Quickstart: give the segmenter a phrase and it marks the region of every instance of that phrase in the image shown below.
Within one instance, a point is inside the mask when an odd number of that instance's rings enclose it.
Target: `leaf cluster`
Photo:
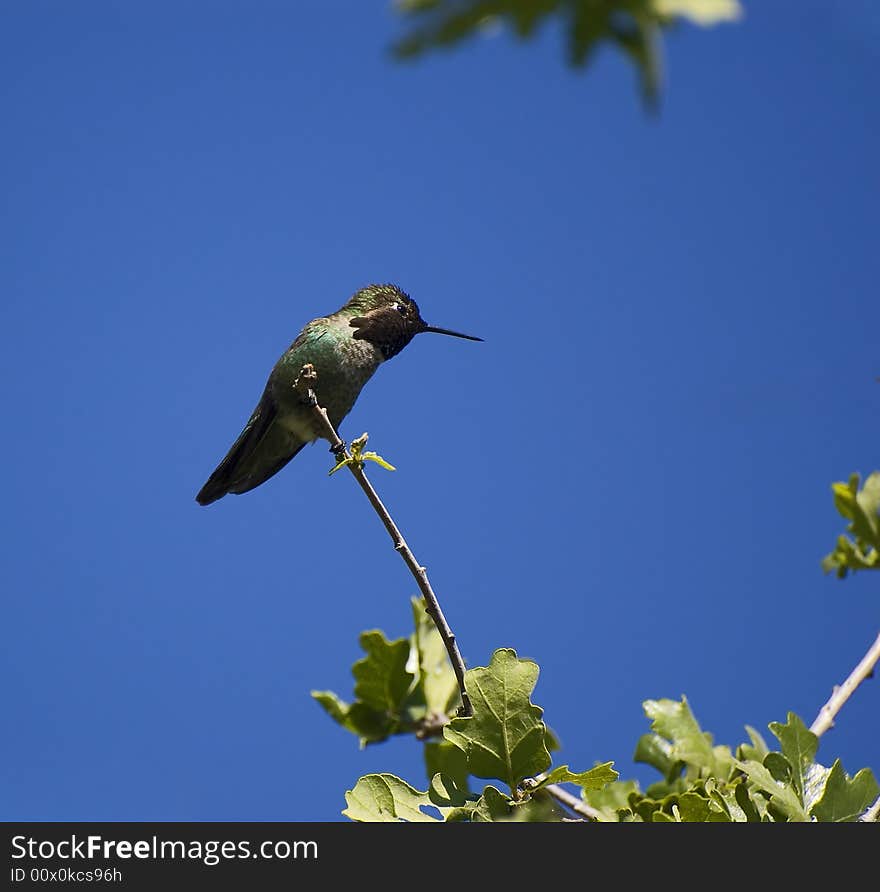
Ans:
[[[566,799],[555,785],[577,786],[582,804],[572,811],[602,822],[695,822],[704,823],[851,822],[859,820],[880,794],[880,787],[867,767],[850,777],[837,759],[829,768],[815,760],[820,738],[792,711],[785,722],[768,725],[779,745],[773,750],[753,727],[745,726],[749,740],[734,747],[714,744],[712,736],[701,728],[686,698],[647,700],[642,705],[652,727],[637,743],[633,759],[654,767],[661,777],[642,791],[635,780],[621,780],[609,760],[579,773],[564,765],[553,767],[551,753],[560,745],[544,721],[542,709],[530,700],[540,674],[536,662],[519,658],[512,648],[496,649],[488,665],[467,670],[465,682],[473,708],[472,716],[453,715],[460,691],[443,643],[420,598],[412,599],[414,629],[411,636],[390,641],[380,630],[365,631],[359,639],[366,655],[353,665],[355,701],[348,703],[329,690],[312,694],[334,720],[358,737],[362,745],[379,742],[394,734],[411,733],[423,741],[428,786],[424,792],[390,773],[365,775],[347,793],[345,815],[356,821],[560,821],[572,818],[557,802]],[[823,565],[843,577],[851,570],[877,568],[880,549],[880,472],[873,473],[860,488],[858,474],[833,486],[836,507],[851,524]],[[471,790],[473,778],[494,781],[479,788]]]
[[[424,740],[424,758],[430,788],[422,792],[392,774],[365,775],[346,796],[346,816],[359,821],[442,820],[450,821],[559,820],[565,815],[546,793],[547,785],[565,782],[576,785],[582,792],[600,789],[618,777],[609,761],[579,773],[564,765],[551,768],[551,750],[559,748],[556,739],[542,719],[543,710],[530,701],[539,674],[538,666],[505,647],[496,651],[487,667],[477,667],[466,672],[466,684],[473,707],[472,717],[450,717],[450,712],[458,696],[457,684],[442,641],[418,598],[412,602],[415,630],[410,637],[390,641],[379,631],[364,632],[359,640],[367,654],[353,665],[356,699],[350,704],[329,691],[313,691],[313,696],[334,720],[358,737],[362,745],[379,742],[393,734],[412,733]],[[470,791],[471,777],[497,781],[501,786],[487,785],[477,792]],[[433,815],[425,812],[423,806],[432,806]]]
[[[399,58],[417,57],[429,50],[455,45],[499,24],[506,24],[519,39],[529,39],[550,19],[561,19],[564,28],[569,62],[572,66],[583,67],[590,61],[600,46],[609,45],[626,55],[636,66],[644,96],[652,103],[658,97],[662,78],[661,71],[660,38],[662,31],[683,19],[704,27],[736,19],[742,14],[738,0],[397,0],[396,7],[412,28],[395,44],[394,51]]]
[[[680,700],[647,700],[643,705],[647,716],[652,720],[651,732],[639,739],[633,759],[654,766],[662,776],[643,793],[634,781],[618,781],[603,790],[584,795],[605,821],[697,822],[855,822],[880,792],[871,770],[863,769],[850,779],[837,759],[829,769],[815,761],[819,740],[795,713],[788,713],[786,724],[771,722],[769,728],[779,743],[779,750],[771,750],[756,729],[746,726],[749,742],[741,744],[735,750],[723,745],[713,745],[712,736],[701,729],[685,697]]]
[[[829,769],[815,761],[819,738],[792,712],[785,724],[771,723],[769,728],[780,744],[772,751],[759,733],[747,725],[748,741],[735,748],[714,744],[711,735],[702,730],[686,700],[647,700],[643,705],[652,729],[638,741],[633,759],[656,768],[661,777],[643,792],[634,780],[620,780],[610,760],[580,772],[563,765],[553,767],[551,754],[559,745],[543,718],[543,710],[530,700],[539,676],[538,666],[507,648],[496,649],[488,666],[469,669],[465,678],[473,709],[472,717],[450,715],[457,698],[456,680],[441,640],[419,599],[413,599],[414,633],[391,642],[379,631],[364,632],[360,641],[367,654],[353,665],[356,699],[349,704],[330,691],[312,693],[335,721],[357,736],[362,745],[379,742],[393,734],[412,733],[423,741],[428,788],[423,791],[391,773],[366,774],[347,793],[344,814],[354,821],[380,822],[495,821],[559,821],[572,818],[547,792],[550,785],[573,784],[592,818],[604,822],[841,822],[856,821],[880,792],[869,768],[849,778],[838,759]],[[471,790],[473,779],[494,781]]]
[[[832,485],[835,506],[840,514],[850,522],[846,534],[839,536],[835,549],[823,559],[822,566],[826,572],[835,571],[839,578],[843,578],[851,571],[867,569],[880,569],[880,471],[875,471],[867,477],[863,485],[859,487],[860,478],[859,474],[852,474],[848,482],[837,482]]]
[[[364,631],[360,636],[360,643],[366,655],[352,665],[355,700],[349,704],[332,691],[313,691],[312,695],[333,719],[359,738],[361,745],[380,742],[395,734],[415,733],[419,737],[428,736],[433,728],[438,728],[445,724],[458,699],[458,687],[442,641],[420,598],[412,598],[414,632],[408,637],[391,641],[379,630]]]

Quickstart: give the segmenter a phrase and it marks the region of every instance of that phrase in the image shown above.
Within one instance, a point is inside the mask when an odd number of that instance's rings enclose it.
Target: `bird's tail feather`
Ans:
[[[255,488],[283,468],[304,446],[305,442],[276,422],[277,407],[267,390],[245,427],[228,452],[196,496],[196,501],[201,505],[208,505],[229,493],[241,494]]]

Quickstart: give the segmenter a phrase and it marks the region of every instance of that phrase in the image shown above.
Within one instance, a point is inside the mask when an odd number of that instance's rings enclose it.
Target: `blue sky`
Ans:
[[[4,507],[2,817],[8,820],[339,820],[345,793],[367,771],[391,771],[424,786],[420,747],[409,738],[362,750],[309,697],[315,687],[349,696],[361,629],[408,635],[413,583],[354,481],[334,474],[324,446],[311,447],[260,489],[201,509],[193,497],[248,418],[274,362],[308,319],[335,310],[362,284],[391,280],[410,292],[430,322],[484,336],[483,345],[425,335],[377,372],[341,429],[348,438],[364,432],[399,471],[370,474],[430,576],[469,665],[485,665],[495,647],[510,646],[542,666],[534,698],[563,743],[560,759],[577,768],[612,759],[624,777],[654,778],[630,758],[646,724],[642,700],[686,694],[702,726],[730,745],[793,710],[808,722],[878,633],[878,581],[824,577],[818,564],[844,526],[831,505],[830,482],[880,467],[877,209],[880,136],[876,98],[878,15],[869,2],[749,3],[743,23],[710,31],[682,28],[667,41],[668,82],[660,115],[644,114],[628,64],[605,51],[585,74],[566,69],[555,29],[522,46],[502,35],[400,66],[385,51],[401,28],[387,3],[31,3],[0,10],[3,196],[0,218],[0,385],[6,410]],[[820,745],[820,761],[879,770],[876,681],[860,689]]]

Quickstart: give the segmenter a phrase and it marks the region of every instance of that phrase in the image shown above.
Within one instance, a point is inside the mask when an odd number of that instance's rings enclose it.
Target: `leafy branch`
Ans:
[[[566,764],[552,768],[550,750],[556,748],[555,739],[542,719],[542,710],[530,700],[539,673],[535,662],[519,658],[513,650],[505,647],[494,652],[489,666],[470,669],[466,675],[474,710],[472,717],[454,717],[438,729],[442,739],[425,743],[425,763],[430,782],[428,789],[422,792],[392,774],[365,775],[346,795],[346,816],[359,821],[412,820],[413,808],[425,815],[414,820],[475,821],[521,820],[561,820],[567,815],[559,806],[569,809],[580,820],[597,820],[600,813],[588,803],[558,785],[565,782],[576,784],[584,791],[601,789],[618,777],[609,761],[582,772],[572,772]],[[476,793],[470,790],[469,777],[500,781],[501,787],[489,784]],[[429,700],[416,682],[405,698],[413,703]],[[318,692],[314,695],[324,704],[329,692]],[[430,807],[439,817],[422,810]],[[334,716],[345,727],[345,719]]]
[[[425,742],[425,763],[430,784],[423,791],[390,773],[363,776],[346,795],[345,815],[356,821],[565,821],[563,806],[581,820],[609,822],[843,822],[871,820],[880,790],[871,771],[866,768],[849,777],[837,759],[829,768],[815,761],[820,738],[792,712],[784,723],[772,722],[768,727],[780,744],[772,750],[756,730],[746,727],[749,740],[735,748],[715,744],[696,719],[687,700],[648,700],[643,704],[652,728],[638,743],[634,758],[655,768],[661,777],[643,792],[634,780],[621,780],[609,761],[580,773],[565,765],[549,767],[557,743],[531,698],[539,670],[532,661],[519,658],[513,650],[504,648],[495,651],[488,666],[469,669],[467,680],[473,698],[474,716],[451,719],[441,730],[442,740]],[[469,786],[472,777],[494,781],[473,792]],[[406,696],[418,702],[420,682],[415,682]],[[561,782],[579,786],[579,797],[560,787]],[[409,665],[417,663],[411,651]]]
[[[809,729],[795,713],[789,713],[785,723],[773,722],[768,727],[780,744],[773,750],[755,729],[745,726],[749,741],[734,748],[713,743],[712,737],[701,728],[687,700],[646,700],[643,705],[652,729],[639,740],[633,758],[654,767],[662,777],[642,791],[636,781],[621,779],[608,761],[581,773],[550,764],[558,743],[531,698],[538,676],[538,666],[506,647],[495,651],[488,666],[469,669],[464,677],[472,699],[472,714],[449,718],[457,684],[444,644],[421,599],[413,598],[414,634],[391,642],[377,629],[360,636],[366,655],[353,666],[356,702],[349,704],[330,691],[312,694],[339,724],[356,734],[364,744],[377,742],[397,733],[412,733],[423,742],[428,788],[422,791],[390,773],[365,775],[347,793],[344,814],[354,821],[551,821],[570,820],[610,822],[843,822],[880,820],[880,789],[869,768],[848,776],[838,759],[828,768],[816,760],[819,743],[845,702],[880,662],[880,636],[824,706]],[[500,781],[471,790],[471,778]],[[846,490],[856,499],[860,492],[854,484]],[[561,784],[579,786],[577,796]]]
[[[519,39],[525,40],[534,36],[542,25],[553,19],[561,20],[567,44],[568,60],[573,67],[585,67],[603,44],[613,47],[633,61],[639,75],[643,95],[649,104],[655,104],[661,90],[662,78],[661,36],[664,31],[683,20],[704,27],[737,20],[743,12],[738,0],[396,0],[397,11],[412,27],[392,48],[399,59],[416,58],[428,51],[452,46],[507,25]]]
[[[847,483],[837,482],[832,485],[835,506],[840,514],[850,522],[846,535],[839,536],[835,549],[823,559],[822,566],[826,572],[836,571],[838,578],[845,578],[849,572],[867,569],[880,569],[880,471],[875,471],[866,478],[863,486],[859,488],[860,476],[853,473]]]
[[[643,822],[830,822],[875,821],[880,813],[880,787],[867,767],[850,777],[836,759],[829,769],[815,760],[821,735],[832,726],[835,716],[880,659],[880,636],[822,709],[810,729],[791,711],[785,723],[771,722],[769,728],[780,744],[772,751],[758,732],[746,726],[749,741],[734,748],[713,744],[712,737],[701,729],[687,700],[645,700],[643,707],[653,726],[639,741],[633,758],[657,768],[662,778],[642,792],[636,781],[620,779],[611,762],[598,763],[584,772],[551,763],[558,741],[543,720],[543,710],[530,700],[539,675],[538,665],[506,647],[495,650],[488,665],[466,670],[455,640],[427,578],[363,471],[365,459],[388,465],[374,453],[365,453],[366,434],[346,449],[314,394],[316,374],[311,366],[304,366],[294,386],[314,410],[316,422],[337,458],[336,469],[347,466],[361,486],[418,583],[423,597],[412,599],[414,630],[409,637],[389,641],[379,629],[362,633],[360,641],[366,655],[353,665],[355,702],[348,703],[329,690],[312,692],[330,716],[366,744],[383,741],[393,734],[412,733],[423,742],[428,788],[422,791],[391,773],[365,775],[347,793],[344,814],[354,821],[562,821]],[[862,544],[878,532],[877,510],[880,475],[872,475],[861,492],[856,478],[835,488],[836,505],[853,522],[850,528],[863,559],[871,553]],[[501,782],[473,791],[470,778]],[[564,782],[579,787],[579,797],[560,786]],[[452,714],[458,698],[463,706]]]
[[[313,691],[313,696],[335,720],[358,735],[363,743],[381,741],[391,734],[414,730],[420,739],[438,734],[460,735],[456,745],[467,750],[474,741],[479,752],[482,741],[460,725],[474,720],[474,711],[468,692],[465,666],[456,641],[428,579],[426,569],[420,565],[363,470],[364,460],[371,460],[390,470],[395,469],[374,452],[364,452],[368,434],[354,440],[349,452],[330,421],[325,409],[319,405],[314,389],[318,374],[311,364],[305,364],[294,383],[294,388],[313,409],[317,426],[329,443],[337,462],[331,473],[347,466],[363,490],[423,593],[425,615],[430,617],[448,656],[457,684],[461,705],[455,718],[449,721],[450,696],[437,663],[436,649],[422,623],[418,606],[413,605],[417,629],[409,645],[404,639],[390,643],[379,630],[362,633],[361,643],[368,655],[354,665],[356,702],[349,704],[330,691]],[[579,802],[553,780],[579,780],[591,774],[574,775],[566,768],[519,787],[526,775],[519,773],[518,759],[538,758],[536,773],[549,766],[549,754],[543,740],[552,738],[541,722],[528,730],[526,737],[540,737],[542,753],[522,755],[523,750],[507,749],[507,726],[500,728],[505,737],[505,775],[515,800],[529,800],[540,790],[584,817],[594,819],[595,813],[588,804]],[[417,791],[392,776],[378,782],[373,775],[367,785],[373,797],[394,799],[395,791],[411,804]],[[419,678],[408,669],[413,655]],[[518,686],[527,685],[531,672],[526,671]],[[483,767],[492,764],[490,755],[483,753]],[[525,698],[537,678],[537,666],[533,664],[534,676]],[[484,694],[477,674],[477,691]],[[462,813],[470,816],[479,806]],[[349,805],[357,811],[356,799]],[[608,763],[607,770],[616,778]]]

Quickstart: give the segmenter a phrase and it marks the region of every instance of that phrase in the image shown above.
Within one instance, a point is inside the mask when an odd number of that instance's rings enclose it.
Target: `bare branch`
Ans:
[[[424,599],[426,612],[433,620],[447,650],[458,684],[462,703],[459,714],[463,716],[471,716],[473,711],[465,686],[465,666],[454,635],[446,620],[428,579],[426,568],[420,565],[360,465],[352,461],[344,443],[339,437],[324,408],[319,405],[313,388],[317,378],[317,373],[311,364],[305,364],[294,384],[294,388],[313,408],[317,426],[323,438],[328,440],[331,450],[338,460],[349,459],[347,466],[363,490],[393,541],[395,550],[400,554],[416,581]]]
[[[839,686],[835,686],[831,697],[828,701],[820,710],[810,729],[815,735],[820,736],[826,731],[833,727],[835,717],[845,703],[854,692],[861,682],[873,675],[874,668],[880,659],[880,634],[873,644],[846,680]]]

